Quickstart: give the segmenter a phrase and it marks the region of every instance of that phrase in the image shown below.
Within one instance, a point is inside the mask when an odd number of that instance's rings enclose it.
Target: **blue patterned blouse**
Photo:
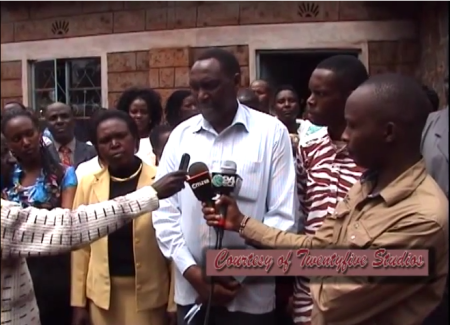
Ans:
[[[12,177],[12,185],[4,190],[3,195],[7,200],[19,203],[24,207],[32,206],[52,209],[50,208],[60,207],[61,203],[61,195],[62,191],[68,188],[78,186],[77,179],[74,168],[72,167],[63,166],[65,172],[61,181],[58,181],[58,177],[55,175],[51,175],[46,180],[43,173],[37,178],[35,184],[30,186],[25,187],[20,184],[20,180],[23,172],[21,167],[17,164],[14,169]]]

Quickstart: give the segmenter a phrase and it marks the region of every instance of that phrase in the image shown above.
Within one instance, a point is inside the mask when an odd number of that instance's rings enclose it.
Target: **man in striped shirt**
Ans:
[[[313,72],[309,81],[309,87],[311,94],[307,101],[309,117],[312,123],[319,126],[327,127],[328,132],[322,136],[300,144],[297,156],[297,187],[300,206],[301,230],[308,235],[313,235],[321,226],[327,214],[332,214],[338,203],[344,198],[348,191],[360,177],[363,169],[356,165],[349,155],[345,145],[340,139],[346,126],[344,115],[345,104],[348,97],[360,84],[367,80],[368,75],[365,67],[356,57],[344,55],[337,55],[322,61]],[[294,285],[293,304],[293,319],[295,324],[311,325],[311,313],[313,305],[310,295],[309,282],[307,278],[296,278]]]

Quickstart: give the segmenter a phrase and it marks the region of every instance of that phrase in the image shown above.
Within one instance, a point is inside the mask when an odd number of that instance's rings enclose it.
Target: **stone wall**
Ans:
[[[7,62],[1,62],[1,109],[6,104],[13,101],[22,102],[22,66],[21,61],[11,61]]]
[[[153,1],[141,2],[81,2],[74,1],[70,2],[1,2],[1,43],[18,42],[106,34],[219,26],[232,25],[267,24],[310,22],[380,20],[387,20],[407,18],[408,14],[404,8],[400,10],[374,2],[317,2],[313,1],[301,2],[227,2],[223,1],[206,2],[202,1],[190,2]]]
[[[420,36],[419,40],[421,49],[418,67],[418,75],[423,83],[435,89],[438,93],[440,98],[441,106],[446,105],[443,86],[443,80],[448,74],[448,48],[449,44],[448,29],[448,8],[448,2],[429,2],[423,5],[419,21],[419,28]]]

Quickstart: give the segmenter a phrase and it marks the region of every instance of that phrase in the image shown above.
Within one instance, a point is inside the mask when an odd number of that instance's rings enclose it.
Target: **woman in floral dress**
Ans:
[[[8,186],[3,191],[2,196],[11,201],[20,203],[23,207],[32,206],[49,209],[58,207],[67,208],[72,208],[74,198],[77,185],[77,180],[74,168],[65,166],[54,160],[42,138],[42,134],[39,128],[39,121],[32,111],[20,109],[12,109],[4,112],[2,117],[1,126],[7,145],[17,160],[17,164],[13,168],[12,177]],[[66,255],[34,258],[29,258],[27,261],[33,281],[42,325],[70,325],[71,319],[70,296],[70,253]]]

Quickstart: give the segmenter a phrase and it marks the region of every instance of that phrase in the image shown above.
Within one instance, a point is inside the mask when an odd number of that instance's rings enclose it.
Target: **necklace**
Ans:
[[[120,178],[114,177],[110,175],[110,179],[115,182],[124,182],[132,179],[136,177],[141,171],[143,167],[143,164],[141,163],[137,171],[130,176],[126,178]]]

